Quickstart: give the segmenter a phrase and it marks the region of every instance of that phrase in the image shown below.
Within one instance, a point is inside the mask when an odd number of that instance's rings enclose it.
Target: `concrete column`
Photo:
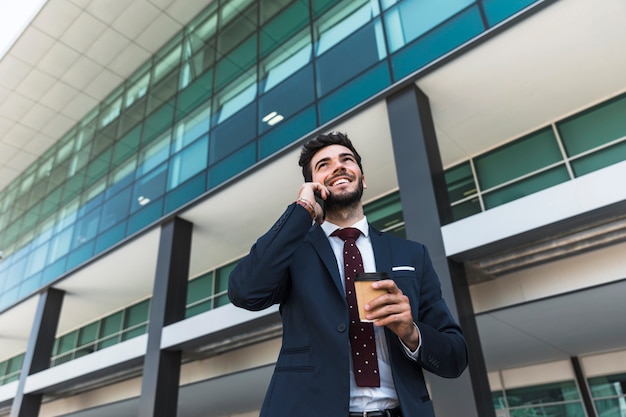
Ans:
[[[184,319],[185,313],[193,224],[180,218],[173,218],[162,225],[155,280],[148,325],[148,343],[146,356],[144,362],[139,413],[139,417],[171,417],[177,414],[181,358],[181,351],[167,351],[161,349],[161,339],[163,327]]]
[[[387,97],[387,106],[407,239],[418,241],[426,245],[441,282],[443,295],[451,311],[463,329],[468,344],[470,355],[469,369],[456,379],[445,379],[430,375],[429,380],[434,407],[438,417],[495,417],[487,375],[467,282],[464,267],[447,259],[440,227],[452,221],[452,217],[445,180],[429,102],[425,94],[413,84]]]
[[[10,417],[29,417],[38,416],[43,395],[42,393],[32,394],[24,394],[26,381],[29,375],[45,370],[49,367],[58,324],[62,307],[65,292],[51,287],[40,295],[39,301],[24,358],[16,395],[13,402]]]

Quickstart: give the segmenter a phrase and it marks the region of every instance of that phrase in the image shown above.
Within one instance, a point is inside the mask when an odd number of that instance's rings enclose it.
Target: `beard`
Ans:
[[[353,191],[339,195],[329,194],[325,202],[325,207],[327,211],[338,211],[347,209],[355,207],[360,201],[362,197],[364,190],[362,179],[363,178],[359,178],[357,184],[357,188]]]

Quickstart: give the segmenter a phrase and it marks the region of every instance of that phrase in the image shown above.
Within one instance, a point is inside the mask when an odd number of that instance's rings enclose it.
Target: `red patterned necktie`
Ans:
[[[374,330],[372,323],[359,321],[354,282],[357,272],[364,272],[362,258],[359,250],[356,245],[356,240],[361,232],[355,228],[345,228],[334,231],[330,236],[336,236],[344,240],[344,262],[346,299],[348,303],[350,320],[349,333],[352,355],[353,369],[357,385],[363,387],[376,387],[380,386]]]

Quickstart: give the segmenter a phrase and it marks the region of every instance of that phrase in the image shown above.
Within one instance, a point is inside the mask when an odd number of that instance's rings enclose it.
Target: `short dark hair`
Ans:
[[[360,156],[354,147],[347,135],[339,132],[331,132],[327,134],[321,134],[314,138],[304,143],[301,152],[299,160],[299,164],[302,168],[302,172],[305,182],[312,182],[312,168],[310,165],[311,160],[316,153],[323,148],[332,145],[341,145],[347,147],[352,152],[361,171],[363,174],[363,169]]]

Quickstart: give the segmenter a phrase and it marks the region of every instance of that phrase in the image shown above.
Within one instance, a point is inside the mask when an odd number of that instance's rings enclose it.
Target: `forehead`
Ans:
[[[313,166],[319,161],[323,159],[330,158],[335,158],[341,155],[350,154],[348,155],[353,155],[353,152],[348,148],[342,145],[330,145],[323,148],[316,152],[313,157],[311,161]]]

